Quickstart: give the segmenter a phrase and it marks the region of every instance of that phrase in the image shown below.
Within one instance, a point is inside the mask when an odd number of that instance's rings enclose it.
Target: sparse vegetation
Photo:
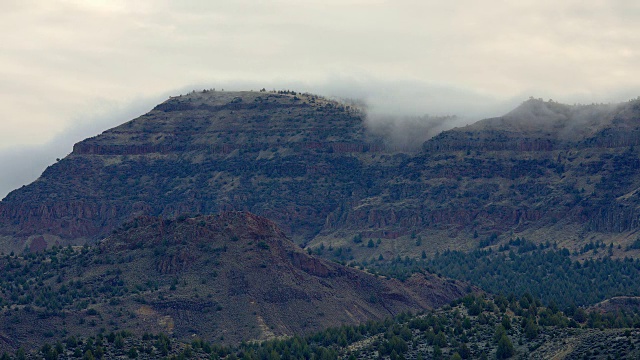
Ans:
[[[97,359],[124,356],[131,358],[168,358],[172,359],[193,358],[244,359],[254,360],[286,357],[290,359],[398,359],[403,358],[428,359],[432,358],[453,359],[505,359],[521,355],[534,355],[540,358],[550,358],[567,350],[563,345],[569,340],[573,345],[569,358],[578,358],[596,352],[601,344],[610,344],[608,354],[617,358],[632,358],[640,354],[640,330],[631,328],[616,330],[592,330],[588,322],[583,325],[558,310],[542,307],[539,300],[527,294],[518,300],[501,297],[490,298],[476,295],[469,295],[441,309],[416,315],[402,313],[394,318],[381,321],[369,321],[360,325],[330,328],[308,336],[295,336],[282,339],[229,346],[197,338],[188,343],[181,342],[162,333],[156,335],[145,333],[140,337],[124,331],[102,334],[92,337],[70,337],[53,345],[45,344],[35,353],[27,353],[28,357],[40,355],[46,358],[57,358],[63,354],[91,354]],[[16,358],[26,354],[22,349],[16,353]],[[535,336],[531,336],[532,326],[536,327]],[[548,322],[550,317],[556,320],[552,323]]]
[[[363,109],[355,103],[341,103],[310,94],[262,89],[258,92],[236,93],[207,90],[169,99],[144,116],[77,144],[71,157],[57,160],[36,182],[8,195],[0,212],[0,270],[0,347],[13,350],[0,358],[99,358],[325,359],[429,359],[509,358],[532,353],[545,357],[571,348],[573,357],[602,358],[606,349],[613,357],[638,356],[639,313],[622,301],[606,304],[594,311],[589,306],[615,296],[640,296],[640,239],[636,239],[640,205],[638,101],[627,103],[606,116],[610,123],[595,117],[589,129],[569,129],[557,122],[544,129],[523,130],[518,115],[534,108],[571,117],[573,107],[532,99],[505,118],[491,119],[467,127],[444,132],[423,143],[421,150],[396,143],[391,129],[378,133],[365,126]],[[402,313],[394,319],[328,329],[314,335],[288,337],[264,342],[238,344],[242,339],[271,338],[293,330],[306,334],[326,326],[418,308],[434,299],[415,299],[402,289],[420,279],[419,272],[438,273],[438,280],[419,288],[444,285],[433,291],[440,302],[480,288],[495,295],[470,295],[440,309],[414,316]],[[252,216],[250,225],[264,230],[249,235],[228,217],[223,223],[192,215],[217,213],[222,209],[248,209],[273,218],[297,243],[310,245],[305,254],[284,240],[274,225]],[[306,254],[321,256],[370,272],[357,272]],[[65,246],[106,237],[110,238],[93,246]],[[174,335],[140,333],[141,329],[158,328]],[[543,234],[541,239],[512,238],[533,233]],[[601,115],[597,106],[579,107]],[[372,274],[399,278],[405,285]],[[27,339],[38,349],[23,349]],[[468,286],[441,276],[468,281]]]
[[[54,248],[37,253],[6,255],[0,258],[4,276],[0,281],[0,313],[7,321],[0,322],[0,333],[18,334],[17,339],[29,339],[29,345],[109,332],[116,333],[110,341],[116,349],[126,351],[127,339],[120,331],[126,329],[139,336],[141,331],[151,327],[172,331],[178,339],[186,339],[193,333],[210,340],[224,336],[224,343],[233,343],[267,334],[282,334],[283,330],[274,328],[278,319],[294,316],[302,321],[286,326],[303,334],[329,326],[358,320],[344,316],[349,310],[343,306],[356,306],[378,316],[385,316],[389,311],[420,310],[423,304],[436,303],[442,299],[425,297],[418,300],[414,292],[397,283],[309,256],[289,240],[267,219],[243,212],[231,212],[213,216],[180,216],[175,219],[152,217],[139,217],[112,232],[111,237],[94,246]],[[443,288],[442,295],[451,299],[464,293],[462,286],[457,284],[444,286],[434,282],[433,288]],[[131,358],[145,358],[144,352],[139,348],[122,353]],[[238,303],[243,303],[249,295],[252,302],[251,308],[238,309]],[[387,293],[402,294],[399,299],[379,300]],[[263,324],[273,325],[267,330],[263,330]],[[90,349],[92,356],[97,357],[95,349]],[[371,297],[371,289],[376,289],[375,297]],[[327,249],[339,253],[343,249]]]

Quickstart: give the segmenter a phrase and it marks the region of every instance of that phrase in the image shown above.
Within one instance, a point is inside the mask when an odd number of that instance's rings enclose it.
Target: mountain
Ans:
[[[92,248],[58,248],[22,257],[6,255],[0,259],[0,265],[4,270],[0,300],[2,321],[0,325],[0,347],[14,349],[74,335],[85,336],[99,332],[125,330],[138,335],[150,330],[169,334],[178,339],[190,340],[193,336],[223,343],[237,343],[243,340],[267,339],[285,335],[304,334],[343,324],[359,324],[369,320],[379,320],[409,311],[416,312],[443,305],[465,294],[468,286],[429,274],[418,274],[404,282],[380,277],[309,255],[288,239],[273,222],[249,213],[228,212],[217,215],[186,217],[170,220],[157,217],[140,217],[118,229]]]
[[[0,216],[5,249],[20,251],[25,244],[80,244],[103,237],[120,224],[139,215],[177,216],[183,213],[214,213],[227,210],[246,210],[272,218],[299,242],[313,238],[323,227],[327,216],[353,190],[359,188],[353,177],[362,166],[355,155],[380,147],[366,138],[362,114],[357,109],[315,96],[294,93],[278,94],[259,92],[206,92],[170,98],[145,115],[75,145],[72,153],[47,169],[36,182],[10,193],[0,204]]]
[[[413,158],[409,164],[433,190],[437,189],[438,196],[429,196],[435,200],[426,206],[430,210],[437,208],[447,216],[453,237],[468,236],[471,231],[481,235],[504,234],[506,239],[525,236],[539,243],[551,241],[575,251],[589,242],[601,241],[610,244],[625,246],[633,242],[639,225],[638,200],[636,190],[640,185],[639,170],[640,163],[636,147],[640,142],[640,100],[614,105],[581,105],[571,106],[531,99],[503,117],[484,120],[463,128],[458,128],[443,132],[423,145],[424,153]],[[620,251],[614,255],[625,256]]]
[[[567,105],[532,98],[506,115],[443,132],[425,142],[419,151],[395,146],[379,132],[368,130],[366,115],[358,108],[313,95],[290,92],[223,92],[207,91],[171,98],[144,115],[75,145],[72,154],[49,167],[36,182],[12,192],[0,204],[0,246],[5,252],[98,241],[121,224],[141,215],[173,217],[183,213],[208,214],[229,210],[249,211],[274,220],[295,242],[325,253],[329,250],[341,260],[369,261],[380,258],[429,256],[448,249],[468,251],[483,246],[496,246],[522,236],[536,243],[550,242],[574,252],[593,242],[613,245],[612,257],[640,257],[640,249],[633,246],[639,226],[640,150],[640,99],[616,105]]]
[[[525,238],[537,244],[552,243],[573,253],[597,242],[613,247],[612,257],[638,257],[637,234],[640,224],[640,201],[637,190],[640,186],[640,153],[637,147],[640,142],[640,99],[614,105],[567,105],[532,98],[504,116],[483,120],[467,126],[444,131],[425,142],[420,153],[402,154],[400,163],[373,187],[378,191],[351,201],[351,205],[334,211],[322,233],[308,245],[316,249],[322,242],[336,247],[359,248],[342,234],[347,229],[366,238],[382,238],[381,249],[361,249],[355,257],[360,260],[373,260],[378,254],[416,257],[423,249],[429,255],[448,250],[468,251],[489,246],[496,247],[518,238]]]

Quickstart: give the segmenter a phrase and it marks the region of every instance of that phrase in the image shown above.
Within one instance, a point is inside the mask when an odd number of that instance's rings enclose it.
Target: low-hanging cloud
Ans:
[[[386,143],[386,148],[398,151],[407,151],[411,152],[418,151],[422,148],[422,144],[427,140],[445,130],[451,129],[457,125],[461,124],[461,120],[456,116],[400,116],[372,114],[367,116],[367,123],[368,129],[372,134],[383,138]]]
[[[453,86],[406,81],[383,81],[371,78],[358,79],[348,78],[337,78],[325,86],[325,92],[348,98],[358,98],[366,104],[366,126],[372,134],[383,137],[388,147],[400,151],[418,151],[422,146],[423,142],[443,131],[473,123],[483,118],[503,115],[518,102],[514,99],[506,100],[498,99],[466,89]]]
[[[4,197],[9,192],[35,180],[47,166],[70,153],[75,143],[123,123],[145,113],[170,96],[185,94],[192,90],[214,89],[230,91],[257,90],[264,88],[271,90],[289,89],[302,92],[309,92],[340,100],[344,99],[355,100],[366,105],[366,126],[373,134],[383,136],[389,145],[397,150],[410,151],[419,150],[423,142],[445,130],[470,124],[484,118],[504,115],[527,98],[521,94],[509,99],[500,99],[468,89],[445,85],[406,81],[390,81],[364,76],[331,75],[321,81],[310,82],[281,80],[265,81],[223,81],[194,84],[151,96],[132,99],[123,104],[99,105],[100,100],[96,100],[97,112],[75,116],[76,120],[52,140],[43,145],[16,146],[0,149],[0,170],[5,175],[0,178],[0,197]]]
[[[488,114],[499,115],[507,109],[504,103],[472,92],[450,87],[406,82],[390,82],[372,78],[359,78],[335,75],[318,82],[273,81],[269,82],[251,81],[222,81],[214,83],[209,82],[187,86],[150,97],[140,97],[119,105],[99,106],[100,110],[93,113],[78,115],[75,120],[57,136],[44,145],[14,146],[0,150],[0,170],[5,175],[0,178],[0,197],[4,197],[9,192],[33,181],[51,164],[70,153],[75,143],[123,123],[145,113],[170,96],[183,94],[193,90],[216,88],[230,91],[268,89],[289,89],[317,94],[338,99],[356,99],[367,104],[367,127],[376,134],[384,135],[392,146],[403,149],[417,149],[423,141],[442,131],[474,121]]]

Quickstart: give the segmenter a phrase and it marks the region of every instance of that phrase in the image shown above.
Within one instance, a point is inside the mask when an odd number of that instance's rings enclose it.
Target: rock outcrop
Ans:
[[[353,107],[308,94],[251,92],[203,92],[172,98],[140,117],[75,145],[73,153],[48,168],[36,182],[10,193],[0,204],[0,249],[20,252],[35,241],[36,247],[94,242],[108,235],[119,225],[140,215],[174,217],[182,213],[207,214],[231,210],[249,211],[273,219],[295,242],[315,247],[323,244],[347,247],[355,234],[374,239],[394,239],[394,245],[383,243],[379,250],[357,250],[355,256],[363,258],[383,254],[409,256],[450,248],[471,249],[484,239],[496,233],[500,239],[524,235],[535,241],[561,241],[571,249],[582,247],[586,231],[594,234],[600,241],[627,244],[640,226],[640,199],[636,190],[640,185],[640,101],[611,105],[572,106],[532,99],[505,116],[446,131],[425,142],[421,151],[401,152],[386,146],[386,140],[367,131],[364,113]],[[415,249],[410,235],[427,235],[431,241]]]

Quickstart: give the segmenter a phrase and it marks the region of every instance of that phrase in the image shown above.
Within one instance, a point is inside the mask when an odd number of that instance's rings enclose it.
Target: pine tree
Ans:
[[[496,352],[496,358],[499,359],[505,359],[509,358],[514,355],[514,348],[512,343],[508,337],[507,337],[504,333],[498,342],[498,344]]]

